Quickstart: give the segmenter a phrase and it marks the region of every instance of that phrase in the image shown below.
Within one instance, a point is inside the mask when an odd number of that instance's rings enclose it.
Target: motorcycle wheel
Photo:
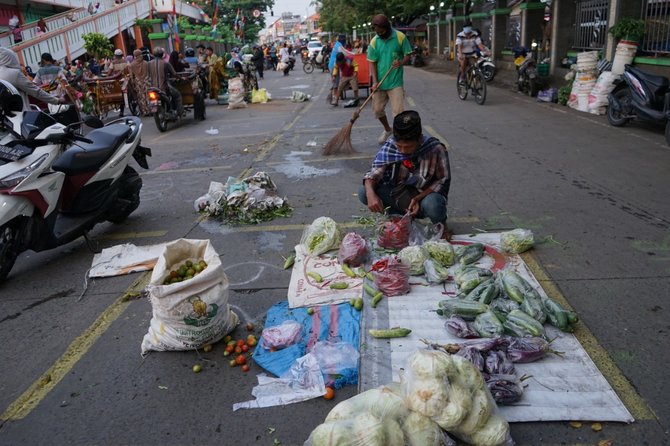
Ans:
[[[128,103],[131,114],[135,116],[139,116],[140,110],[134,94],[129,93],[128,96]]]
[[[476,69],[472,85],[472,92],[476,102],[479,105],[484,105],[486,98],[486,82],[484,74],[480,71]]]
[[[11,270],[19,254],[19,235],[18,226],[12,221],[0,226],[0,283],[4,281]]]
[[[481,69],[481,70],[484,75],[486,82],[490,82],[494,79],[496,72],[495,67],[488,65],[484,65]]]
[[[459,82],[461,76],[457,76],[457,85],[458,97],[462,100],[466,100],[468,95],[468,87],[467,83],[463,83],[463,84]]]
[[[619,103],[619,110],[615,110],[611,103],[607,108],[607,114],[608,122],[613,126],[619,127],[625,125],[629,122],[630,118],[624,117],[630,114],[632,97],[629,88],[627,87],[612,93],[614,100]],[[668,129],[666,125],[666,140],[668,136]]]
[[[528,93],[530,97],[536,97],[538,93],[539,89],[537,82],[537,80],[533,78],[529,78],[528,81]]]
[[[113,223],[118,224],[126,220],[129,215],[139,207],[140,203],[140,192],[142,185],[142,180],[138,173],[131,166],[126,166],[124,172],[119,180],[120,186],[118,200],[120,207],[109,212],[107,216],[107,220]]]
[[[167,117],[167,112],[164,105],[160,104],[157,111],[154,114],[154,118],[157,128],[161,132],[165,132],[167,129],[168,120]]]
[[[310,62],[303,65],[303,69],[305,73],[310,74],[314,71],[314,64],[311,62]]]

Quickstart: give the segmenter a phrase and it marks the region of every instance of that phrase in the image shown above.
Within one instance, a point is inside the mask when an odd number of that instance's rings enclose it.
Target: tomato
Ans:
[[[271,352],[275,352],[278,350],[274,347],[272,347],[268,350]]]
[[[245,344],[241,348],[243,353],[244,352],[248,352],[249,350],[249,346]]]
[[[223,341],[227,344],[232,340],[232,336],[230,335],[228,335],[224,337]]]
[[[228,356],[232,353],[226,350],[225,352],[224,350],[223,356]]]
[[[241,347],[241,346],[245,344],[245,340],[241,339],[240,339],[236,341],[236,345]]]
[[[233,345],[227,345],[225,349],[225,351],[229,353],[229,354],[234,352],[235,348],[235,346]]]
[[[234,367],[237,366],[237,361],[235,359],[231,359],[229,362],[230,367]]]
[[[252,347],[256,346],[258,341],[257,341],[255,337],[251,337],[251,335],[247,340],[247,345],[251,347]]]
[[[329,400],[333,399],[335,394],[334,393],[334,389],[331,387],[326,387],[326,392],[323,396],[324,399]]]
[[[249,322],[246,325],[246,330],[249,331],[253,331],[255,327],[253,323]]]
[[[237,345],[239,346],[236,346],[234,350],[236,352],[234,353],[241,354],[243,352],[242,347],[242,346]]]
[[[248,364],[244,364],[242,367],[242,371],[244,372],[248,372],[250,369],[249,365]]]
[[[246,364],[246,358],[244,355],[240,355],[235,358],[236,365],[242,365]]]

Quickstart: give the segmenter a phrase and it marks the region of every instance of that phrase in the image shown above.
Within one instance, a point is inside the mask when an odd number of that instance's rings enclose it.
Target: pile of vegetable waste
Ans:
[[[268,174],[264,172],[258,172],[241,180],[230,176],[226,183],[211,182],[208,193],[195,200],[194,207],[196,211],[208,216],[217,217],[227,224],[255,224],[281,217],[288,217],[292,214],[292,210],[286,198],[278,195],[277,187]]]

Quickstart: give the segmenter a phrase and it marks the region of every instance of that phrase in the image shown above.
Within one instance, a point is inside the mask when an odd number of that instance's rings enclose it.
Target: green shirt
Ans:
[[[411,53],[412,49],[405,35],[401,32],[391,28],[391,33],[387,39],[382,39],[378,35],[373,38],[370,43],[367,50],[367,60],[376,63],[377,73],[377,81],[381,80],[391,66],[394,60],[402,60],[404,56]],[[403,86],[403,69],[402,66],[393,70],[379,88],[381,90],[389,90]]]

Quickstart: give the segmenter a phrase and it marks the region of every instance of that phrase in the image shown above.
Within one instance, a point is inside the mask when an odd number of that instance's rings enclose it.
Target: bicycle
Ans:
[[[485,76],[479,68],[476,62],[476,57],[469,56],[471,59],[466,70],[466,76],[465,83],[462,83],[459,75],[457,79],[457,85],[458,95],[461,100],[465,100],[468,95],[468,91],[471,91],[478,105],[483,105],[486,99],[486,83]]]

